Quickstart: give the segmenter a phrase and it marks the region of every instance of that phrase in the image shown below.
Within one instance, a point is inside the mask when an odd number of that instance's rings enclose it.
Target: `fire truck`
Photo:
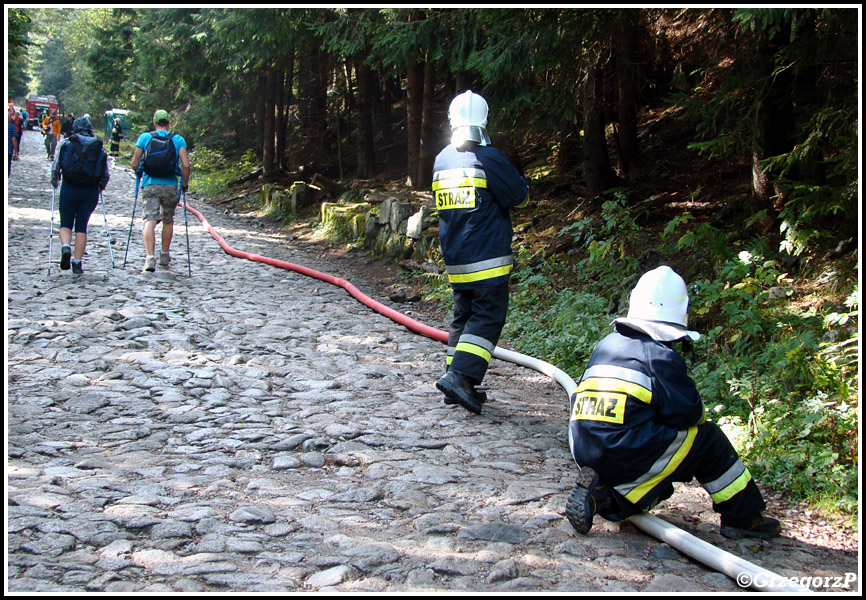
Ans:
[[[28,129],[39,129],[46,114],[56,111],[59,109],[55,95],[40,95],[32,94],[28,97],[26,110],[28,114]]]

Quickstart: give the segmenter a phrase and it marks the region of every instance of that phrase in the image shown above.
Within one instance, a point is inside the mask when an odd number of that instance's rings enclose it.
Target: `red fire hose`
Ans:
[[[292,263],[243,251],[237,250],[228,245],[225,241],[207,221],[201,213],[187,204],[186,209],[196,215],[208,231],[216,240],[226,253],[233,256],[246,259],[297,272],[303,275],[318,279],[342,288],[359,301],[373,310],[413,331],[432,339],[447,343],[448,339],[448,333],[417,321],[367,296],[361,292],[351,283],[343,279]]]

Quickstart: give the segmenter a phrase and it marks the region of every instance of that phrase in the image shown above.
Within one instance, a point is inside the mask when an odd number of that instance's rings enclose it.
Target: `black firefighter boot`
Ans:
[[[764,538],[769,538],[778,537],[781,532],[781,523],[776,519],[764,516],[760,514],[755,517],[737,522],[722,515],[720,530],[721,535],[730,538],[737,539],[749,537]]]
[[[589,467],[583,467],[581,476],[566,504],[566,516],[573,527],[578,533],[585,535],[591,530],[594,515],[603,512],[609,511],[615,507],[615,502],[611,490],[601,479],[597,472]],[[586,483],[581,483],[582,479]]]
[[[446,396],[445,403],[450,404],[457,403],[467,410],[476,414],[480,414],[482,409],[482,403],[472,383],[463,375],[450,370],[436,382],[436,387]]]

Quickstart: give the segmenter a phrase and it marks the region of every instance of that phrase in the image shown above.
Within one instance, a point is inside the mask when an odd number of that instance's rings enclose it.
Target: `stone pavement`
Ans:
[[[84,276],[58,269],[59,243],[55,237],[48,275],[49,167],[36,132],[27,132],[7,192],[7,592],[296,592],[326,590],[353,592],[474,592],[737,591],[733,580],[705,568],[630,526],[598,522],[589,536],[577,536],[562,515],[576,476],[565,435],[567,414],[565,394],[544,375],[496,360],[486,383],[491,399],[479,417],[443,403],[433,384],[443,368],[444,345],[415,334],[364,307],[343,291],[320,281],[226,255],[191,213],[188,217],[193,276],[188,278],[182,209],[177,212],[172,268],[143,275],[140,201],[126,267],[122,269],[135,183],[131,172],[117,167],[103,198],[116,266],[111,267],[101,206],[91,218]],[[736,543],[721,538],[705,497],[676,494],[673,513],[691,518],[692,531],[771,570],[797,575],[819,555],[797,539]],[[335,268],[313,249],[260,231],[252,221],[233,218],[190,199],[231,246],[333,273]]]

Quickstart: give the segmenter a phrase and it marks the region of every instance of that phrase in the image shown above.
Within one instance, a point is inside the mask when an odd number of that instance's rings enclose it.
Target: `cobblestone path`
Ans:
[[[192,276],[188,278],[182,209],[178,211],[171,269],[143,275],[140,202],[126,268],[122,265],[133,200],[134,176],[117,166],[103,198],[116,266],[111,266],[101,206],[91,218],[84,276],[59,270],[59,242],[55,238],[48,275],[49,167],[36,132],[27,132],[7,191],[7,592],[293,592],[329,589],[351,592],[445,592],[737,591],[736,582],[693,562],[629,525],[598,523],[589,536],[577,536],[562,515],[575,475],[565,435],[567,414],[564,393],[544,375],[495,360],[487,384],[491,398],[480,417],[443,403],[433,384],[443,368],[444,345],[415,334],[364,307],[345,292],[314,279],[226,255],[191,213],[188,218]],[[720,537],[706,497],[684,489],[661,512],[704,538],[767,568],[788,575],[808,574],[831,553],[838,564],[832,573],[856,570],[856,557],[793,539],[736,543]],[[321,254],[190,200],[233,247],[335,273]]]

